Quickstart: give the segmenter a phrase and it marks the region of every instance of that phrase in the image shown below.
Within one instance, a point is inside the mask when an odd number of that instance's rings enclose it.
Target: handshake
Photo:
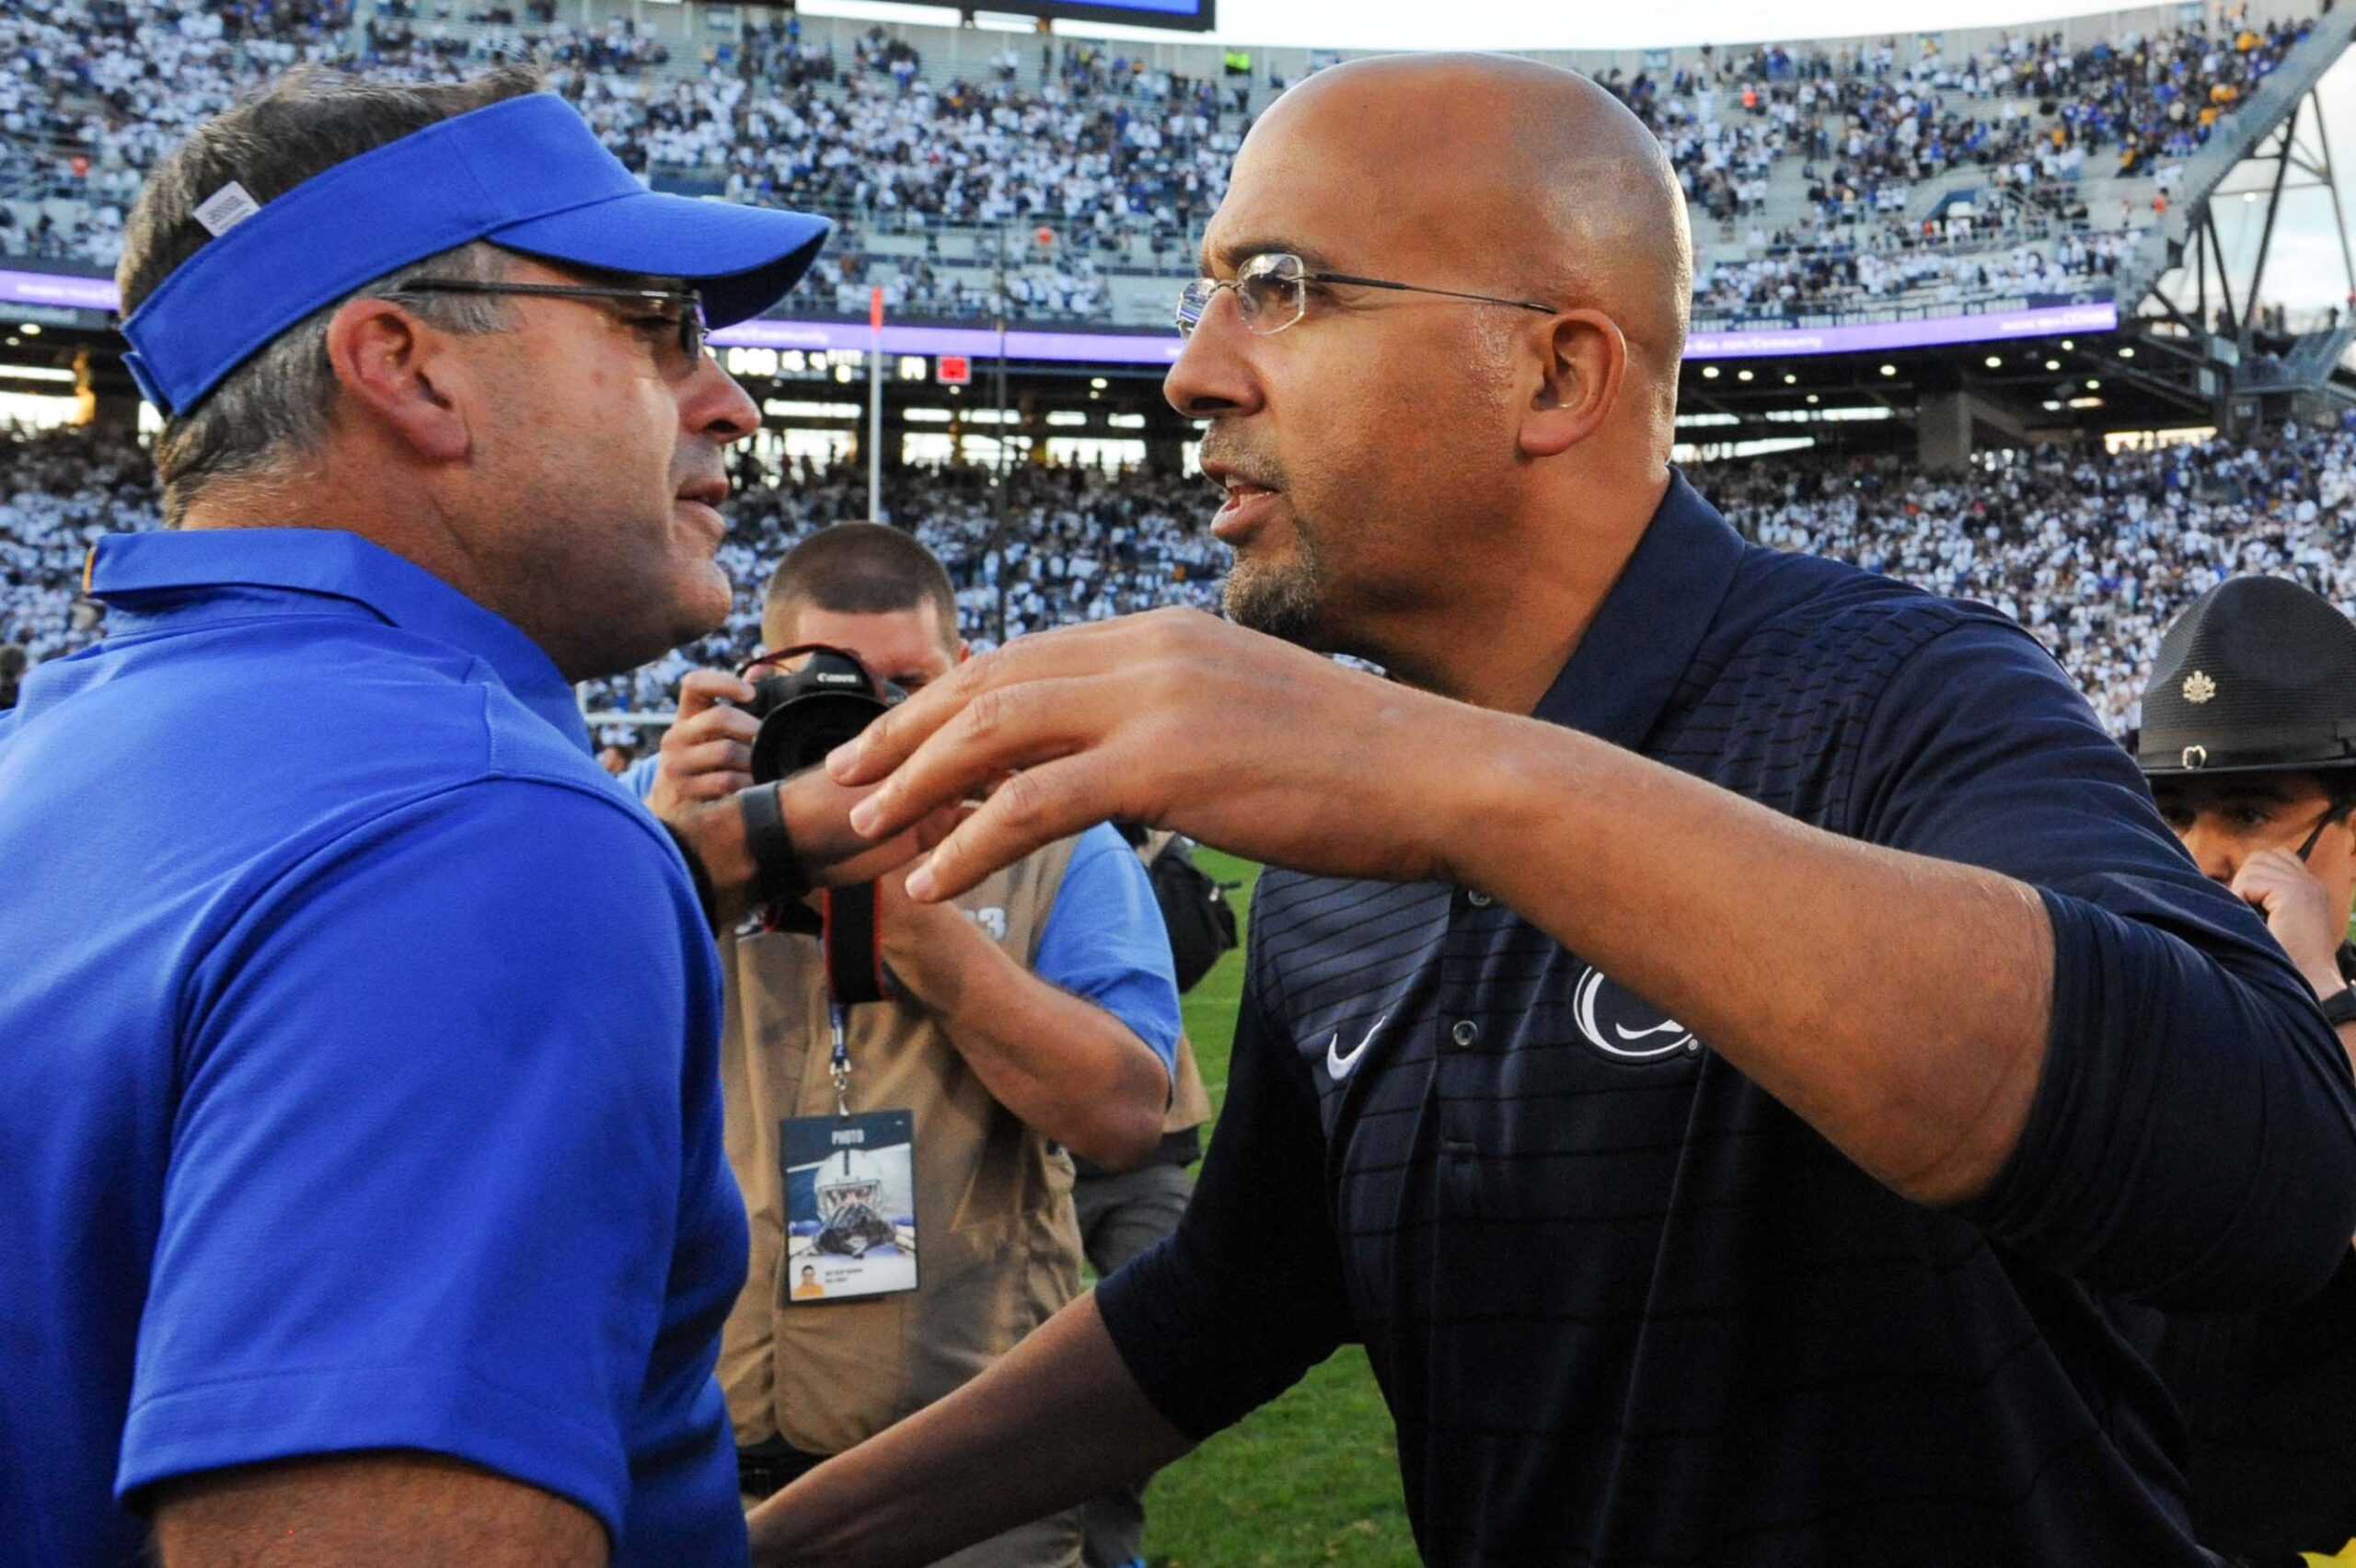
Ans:
[[[908,695],[901,686],[872,674],[855,653],[830,645],[809,642],[760,657],[739,673],[695,671],[683,682],[679,715],[664,737],[646,804],[673,829],[687,857],[715,928],[757,907],[800,897],[814,887],[857,884],[913,858],[925,845],[922,831],[872,844],[849,828],[848,813],[868,790],[844,790],[817,769],[827,755]]]

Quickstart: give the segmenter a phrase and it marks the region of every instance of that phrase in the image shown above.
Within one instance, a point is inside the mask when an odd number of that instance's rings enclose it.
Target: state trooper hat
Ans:
[[[2203,594],[2169,627],[2161,643],[2145,692],[2137,758],[2147,777],[2356,767],[2356,626],[2325,599],[2293,582],[2262,575],[2230,579]]]

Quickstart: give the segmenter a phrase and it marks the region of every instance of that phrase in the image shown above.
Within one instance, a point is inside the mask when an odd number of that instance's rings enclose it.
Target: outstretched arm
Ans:
[[[2045,653],[2016,629],[1963,618],[1909,658],[1862,723],[1842,834],[1819,828],[1585,734],[1392,686],[1203,616],[1167,612],[1031,638],[962,668],[829,761],[837,783],[877,790],[851,823],[874,834],[1021,767],[909,880],[918,896],[940,896],[1071,822],[1137,816],[1261,859],[1334,875],[1448,882],[1485,892],[1672,1016],[1887,1186],[1924,1204],[1964,1205],[1993,1235],[2077,1277],[2183,1307],[2288,1300],[2320,1285],[2356,1221],[2356,1105],[2346,1064],[2304,988],[2244,907],[2199,877],[2158,821],[2147,792]]]
[[[1090,1294],[1073,1302],[977,1378],[954,1393],[815,1470],[749,1516],[755,1564],[767,1568],[912,1568],[1115,1485],[1136,1482],[1194,1446],[1157,1412],[1132,1378]]]
[[[1328,874],[1443,881],[1483,890],[1680,1020],[1887,1184],[1923,1202],[1955,1202],[1983,1191],[2016,1144],[2036,1091],[2050,1014],[2052,936],[2034,890],[1998,873],[1844,839],[1578,732],[1411,690],[1196,614],[1169,612],[1028,639],[964,665],[880,721],[829,766],[846,787],[883,784],[850,820],[871,835],[898,831],[923,812],[1020,767],[910,880],[918,896],[945,896],[1037,844],[1108,815],[1138,816],[1255,859]]]
[[[767,1564],[909,1564],[934,1562],[945,1553],[1147,1474],[1280,1392],[1329,1354],[1351,1329],[1341,1253],[1327,1221],[1322,1132],[1288,1043],[1269,1033],[1255,990],[1247,985],[1238,1017],[1228,1100],[1196,1192],[1176,1232],[1063,1310],[965,1388],[823,1466],[752,1516],[756,1562]]]

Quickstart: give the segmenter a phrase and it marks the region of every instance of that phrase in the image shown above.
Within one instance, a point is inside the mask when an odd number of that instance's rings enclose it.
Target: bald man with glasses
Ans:
[[[1265,862],[1223,1113],[1182,1226],[953,1397],[803,1479],[751,1520],[759,1561],[907,1564],[1167,1460],[1272,1398],[1342,1343],[1364,1343],[1395,1423],[1408,1514],[1426,1561],[1459,1565],[2215,1565],[2188,1528],[2145,1305],[2251,1305],[2318,1289],[2356,1232],[2356,1090],[2314,1001],[2250,909],[2186,860],[2124,755],[2041,647],[2008,619],[1837,565],[1748,545],[1669,465],[1691,271],[1682,198],[1658,143],[1600,87],[1533,62],[1443,54],[1362,61],[1322,72],[1276,101],[1247,137],[1180,315],[1190,332],[1164,390],[1205,432],[1232,624],[1175,611],[1043,634],[977,659],[882,720],[829,763],[838,785],[876,789],[850,820],[876,835],[996,785],[907,884],[936,899],[1080,822],[1138,817]]]

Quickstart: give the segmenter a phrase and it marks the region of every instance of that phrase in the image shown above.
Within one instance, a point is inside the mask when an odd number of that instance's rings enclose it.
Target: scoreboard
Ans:
[[[1216,0],[984,0],[978,9],[1018,15],[1111,23],[1187,31],[1207,31],[1216,26]]]

